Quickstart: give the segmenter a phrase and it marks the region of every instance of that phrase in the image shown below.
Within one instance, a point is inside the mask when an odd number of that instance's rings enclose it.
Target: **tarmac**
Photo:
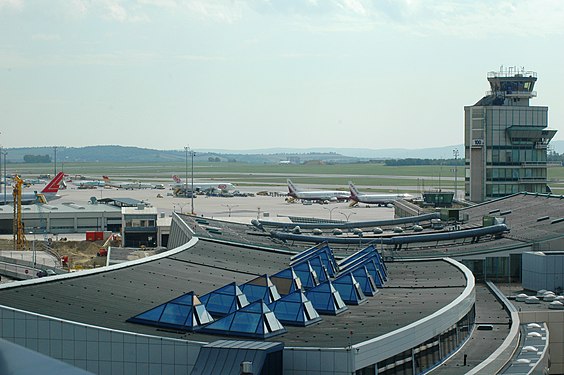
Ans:
[[[249,223],[252,218],[268,218],[269,220],[291,216],[308,217],[345,221],[356,221],[392,219],[394,215],[394,207],[385,207],[369,206],[362,204],[355,207],[350,207],[348,202],[331,202],[327,204],[314,203],[310,205],[305,205],[299,202],[293,203],[286,202],[286,191],[278,189],[269,191],[273,196],[256,195],[260,191],[265,191],[264,187],[247,187],[241,192],[250,192],[255,193],[254,197],[209,197],[202,195],[197,195],[194,199],[172,196],[171,189],[142,189],[130,190],[114,188],[79,189],[70,184],[67,189],[58,191],[61,198],[48,202],[53,205],[71,202],[83,205],[90,202],[91,196],[97,199],[108,198],[131,198],[146,202],[157,208],[159,212],[168,216],[174,211],[181,213],[193,213],[207,217]]]

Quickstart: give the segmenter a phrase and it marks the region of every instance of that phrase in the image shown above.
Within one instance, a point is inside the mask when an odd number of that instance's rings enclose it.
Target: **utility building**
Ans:
[[[547,185],[547,146],[557,131],[548,127],[548,106],[530,106],[529,100],[537,95],[534,86],[537,79],[536,73],[522,69],[502,67],[499,72],[489,72],[487,77],[491,88],[482,99],[472,106],[465,106],[465,198],[474,202],[481,202],[519,192],[545,193],[550,191]]]

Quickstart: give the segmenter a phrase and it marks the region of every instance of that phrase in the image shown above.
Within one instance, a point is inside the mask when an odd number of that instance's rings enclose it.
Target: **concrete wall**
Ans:
[[[564,252],[557,252],[553,253],[549,252],[544,253],[538,252],[527,252],[523,254],[522,269],[522,284],[524,289],[537,291],[542,289],[554,291],[559,288],[564,290]]]
[[[471,311],[475,303],[475,285],[474,278],[469,269],[460,263],[450,259],[446,260],[460,268],[465,275],[467,280],[467,284],[464,292],[452,302],[435,313],[411,324],[390,333],[356,345],[353,345],[355,357],[355,369],[360,369],[377,363],[394,355],[417,346],[425,341],[434,337],[441,333],[446,331],[460,320]]]
[[[349,375],[354,373],[353,363],[354,359],[350,348],[336,348],[332,349],[322,348],[285,348],[283,356],[284,364],[284,375]]]
[[[39,315],[1,306],[0,311],[0,336],[12,342],[94,373],[111,375],[132,374],[162,374],[185,375],[190,373],[203,343],[198,343],[112,330]]]

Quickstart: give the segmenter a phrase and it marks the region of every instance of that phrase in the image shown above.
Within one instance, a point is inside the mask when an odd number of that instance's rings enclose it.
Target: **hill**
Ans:
[[[318,160],[327,163],[342,163],[371,160],[400,159],[410,158],[429,159],[453,159],[453,150],[459,150],[459,158],[463,157],[464,153],[463,144],[443,147],[412,149],[391,148],[386,149],[346,148],[312,148],[308,149],[290,148],[278,148],[242,150],[208,149],[195,150],[194,161],[235,161],[249,163],[277,163],[284,161],[299,163]],[[123,163],[132,162],[183,162],[186,158],[185,150],[159,150],[129,146],[109,145],[98,145],[99,146],[76,147],[57,147],[57,162],[119,162]],[[54,147],[30,147],[26,148],[7,148],[7,163],[24,163],[24,155],[48,155],[52,163],[54,156]],[[560,140],[551,142],[551,149],[558,153],[564,153],[564,141]]]

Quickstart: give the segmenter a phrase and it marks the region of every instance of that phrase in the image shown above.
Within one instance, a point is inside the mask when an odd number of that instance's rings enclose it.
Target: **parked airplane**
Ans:
[[[104,187],[105,185],[105,181],[97,180],[73,180],[75,181],[71,181],[79,188],[87,188]]]
[[[375,204],[379,206],[385,206],[399,199],[411,199],[415,198],[412,195],[403,193],[397,194],[368,194],[359,192],[355,185],[349,181],[350,194],[350,198],[352,202],[351,206],[358,203]]]
[[[332,191],[328,190],[312,191],[306,191],[300,190],[294,185],[289,178],[287,181],[289,191],[288,195],[295,199],[299,199],[305,201],[331,201],[348,200],[350,196],[348,192],[344,191]]]
[[[121,182],[111,181],[109,177],[107,176],[102,176],[105,184],[105,186],[120,188],[133,190],[134,189],[148,189],[153,188],[153,185],[149,183],[144,183],[137,181],[130,181],[132,182],[127,181]]]
[[[64,176],[64,172],[60,172],[39,192],[36,191],[32,192],[22,192],[22,198],[21,196],[22,204],[26,205],[34,203],[38,201],[38,195],[40,194],[44,196],[47,201],[55,200],[61,197],[57,193],[59,189],[59,186]],[[3,194],[0,194],[0,204],[5,204],[13,202],[13,198],[12,194],[7,195],[5,201]]]
[[[234,190],[235,186],[231,183],[227,182],[195,182],[193,185],[194,191],[198,192],[213,189],[224,191]],[[192,185],[191,181],[186,182],[182,182],[182,180],[176,175],[171,176],[176,183],[170,185],[173,190],[186,188],[191,191]]]
[[[28,179],[23,179],[23,182],[25,186],[29,186],[37,184],[46,184],[47,182],[46,180],[37,178],[32,178]]]

